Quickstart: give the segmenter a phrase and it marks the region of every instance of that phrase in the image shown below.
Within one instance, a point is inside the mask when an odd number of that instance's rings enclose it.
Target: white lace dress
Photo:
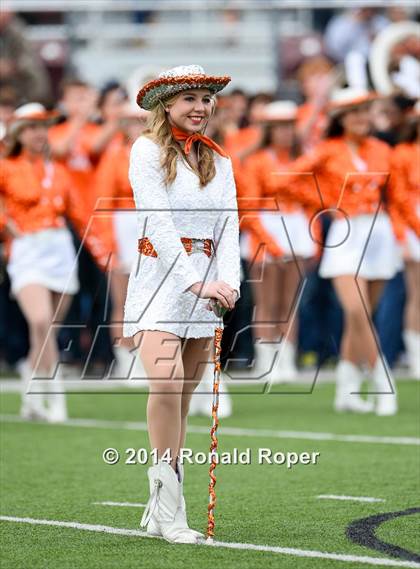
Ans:
[[[130,157],[129,177],[133,190],[137,210],[138,238],[147,237],[157,253],[157,257],[139,254],[130,274],[125,307],[123,333],[126,338],[141,330],[155,330],[166,331],[185,338],[212,337],[217,326],[223,326],[221,321],[213,312],[206,309],[208,300],[199,298],[187,289],[197,281],[223,280],[239,292],[240,282],[240,264],[239,233],[236,191],[230,159],[215,154],[216,175],[204,188],[200,188],[198,177],[183,159],[178,159],[176,180],[168,186],[164,181],[164,173],[160,165],[160,146],[142,135],[133,145]],[[214,241],[216,254],[209,257],[202,251],[187,255],[180,237],[209,238]]]

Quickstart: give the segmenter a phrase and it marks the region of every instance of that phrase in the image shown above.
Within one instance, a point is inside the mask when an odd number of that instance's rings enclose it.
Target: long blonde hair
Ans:
[[[161,166],[165,172],[165,183],[170,184],[175,180],[177,173],[177,160],[179,156],[186,161],[185,155],[181,146],[175,139],[172,134],[170,124],[168,120],[164,105],[160,102],[150,112],[150,116],[148,120],[148,127],[143,134],[161,146]],[[206,145],[198,141],[197,157],[198,167],[196,168],[190,165],[199,177],[200,183],[200,187],[204,187],[215,177],[216,171],[213,150]],[[165,105],[172,104],[179,97],[181,93],[179,93],[165,100]],[[212,114],[214,113],[215,105],[215,99],[213,106]]]

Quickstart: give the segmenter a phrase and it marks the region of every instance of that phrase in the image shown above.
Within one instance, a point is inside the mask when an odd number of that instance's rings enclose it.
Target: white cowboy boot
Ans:
[[[68,418],[66,399],[65,390],[65,386],[60,366],[54,367],[51,373],[51,379],[44,381],[44,385],[46,385],[46,389],[48,392],[46,396],[46,400],[48,404],[48,422],[53,423],[60,423],[65,422]]]
[[[121,379],[128,379],[133,365],[133,357],[128,349],[124,346],[117,346],[119,345],[113,347],[114,356],[115,358],[113,366],[109,376],[110,379],[116,378]]]
[[[186,506],[185,499],[183,494],[184,472],[184,468],[177,456],[177,469],[179,474],[181,487],[181,494],[180,505],[178,509],[177,514],[183,521],[188,528],[188,525],[186,511]],[[204,538],[204,534],[201,533],[195,530],[191,529],[192,532],[199,538]]]
[[[340,412],[345,411],[349,411],[357,413],[365,413],[372,412],[374,407],[373,402],[361,398],[359,394],[363,378],[362,374],[360,369],[350,361],[340,360],[336,369],[336,391],[334,405],[335,410]]]
[[[21,394],[22,402],[20,412],[21,417],[28,420],[48,420],[48,411],[44,403],[44,395],[37,393],[31,393],[31,384],[33,373],[33,371],[27,360],[20,361],[17,366],[18,371],[21,377]],[[35,387],[32,383],[32,390],[36,392],[36,380],[35,382]]]
[[[296,381],[298,375],[298,371],[295,364],[295,358],[296,350],[295,345],[287,340],[283,340],[280,344],[273,344],[273,354],[278,353],[272,370],[270,374],[271,382],[274,383],[287,383]]]
[[[144,368],[140,355],[137,352],[134,359],[134,363],[130,372],[129,377],[130,381],[132,382],[134,387],[138,388],[143,387],[148,387],[149,383],[148,381],[148,377]]]
[[[202,415],[211,417],[212,404],[213,400],[213,388],[214,364],[211,363],[207,363],[200,383],[192,395],[189,410],[189,416],[198,415]],[[220,374],[219,389],[219,398],[218,417],[223,419],[232,416],[232,401],[223,378],[223,374]]]
[[[391,372],[385,360],[383,361],[378,356],[373,372],[373,380],[376,393],[376,415],[383,416],[393,415],[397,413],[398,408],[396,388],[395,382]]]
[[[177,456],[177,469],[179,477],[179,481],[181,486],[180,499],[180,503],[177,510],[176,515],[176,519],[179,524],[186,529],[189,529],[196,537],[204,539],[204,534],[190,528],[189,528],[187,520],[185,499],[183,494],[184,468]],[[147,533],[150,535],[160,536],[161,534],[156,519],[153,514],[150,519],[149,523],[147,527]]]
[[[264,373],[270,372],[273,366],[274,354],[272,345],[268,343],[257,342],[254,347],[255,355],[254,373],[260,375]],[[263,379],[265,380],[267,378],[267,374]]]
[[[279,351],[275,344],[265,343],[258,343],[255,344],[255,349],[256,363],[254,367],[254,373],[259,376],[260,380],[263,382],[277,383],[277,369],[279,357]]]
[[[149,468],[148,472],[150,492],[150,497],[145,509],[139,527],[146,528],[149,535],[161,535],[163,538],[172,543],[197,543],[199,540],[199,534],[195,530],[191,530],[186,523],[186,517],[181,514],[181,484],[173,468],[165,461],[159,460],[157,465]]]
[[[420,333],[416,331],[406,329],[403,334],[409,366],[410,372],[415,379],[420,379]]]

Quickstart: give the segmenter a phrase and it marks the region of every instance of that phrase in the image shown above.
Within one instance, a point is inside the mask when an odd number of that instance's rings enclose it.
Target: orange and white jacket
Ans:
[[[390,215],[397,238],[401,238],[400,219],[418,233],[418,225],[415,213],[406,208],[398,192],[390,190],[391,166],[391,149],[387,144],[372,137],[367,137],[358,148],[358,156],[364,162],[365,170],[357,166],[358,158],[354,156],[344,137],[339,137],[321,141],[311,153],[298,159],[290,165],[290,171],[271,176],[269,183],[269,191],[271,195],[287,193],[302,204],[318,210],[340,208],[348,217],[375,213],[382,199]]]
[[[102,156],[97,169],[95,182],[96,196],[96,206],[105,207],[108,209],[131,209],[135,207],[131,185],[128,178],[129,160],[131,145],[125,144],[121,142],[110,147]]]
[[[260,190],[259,186],[254,184],[250,184],[245,169],[237,157],[233,156],[231,157],[237,194],[238,213],[241,232],[246,232],[250,234],[253,243],[255,242],[264,245],[269,253],[274,257],[279,257],[283,255],[282,249],[276,244],[271,235],[265,228],[262,223],[259,216]],[[270,202],[267,207],[272,206],[271,209],[276,208],[276,203],[273,198],[269,198]]]
[[[389,193],[391,201],[396,205],[397,218],[396,223],[400,222],[402,231],[401,240],[405,240],[405,230],[407,226],[413,228],[418,236],[420,223],[419,217],[420,213],[420,145],[416,142],[400,144],[394,148],[391,158],[391,176],[389,188]],[[416,223],[417,231],[413,227],[413,223]]]
[[[89,230],[85,237],[88,228],[90,215],[81,206],[73,187],[72,182],[65,168],[55,161],[45,161],[41,157],[33,160],[23,153],[17,157],[3,158],[0,163],[0,194],[3,207],[3,226],[10,220],[20,233],[30,233],[49,228],[59,228],[65,226],[65,217],[67,217],[85,243],[99,265],[103,268],[107,266],[109,247],[102,237]]]
[[[288,152],[276,152],[274,148],[268,147],[255,152],[244,161],[244,176],[246,180],[247,200],[243,202],[242,207],[250,209],[267,210],[274,212],[292,213],[304,208],[293,195],[280,191],[276,196],[272,195],[270,187],[272,177],[278,172],[287,172],[291,161]],[[268,253],[275,257],[283,256],[282,250],[273,238],[270,233],[266,231],[258,215],[254,215],[252,222],[262,227],[259,232],[252,231],[250,240],[251,250],[250,254],[252,259],[258,262],[262,261],[264,253],[262,245],[266,247]],[[308,217],[308,227],[311,214],[310,208],[306,208],[306,213]]]
[[[130,144],[125,144],[122,139],[119,142],[114,144],[107,149],[102,156],[96,171],[95,184],[96,204],[95,211],[105,211],[109,213],[101,216],[102,222],[102,231],[106,232],[108,240],[112,242],[112,248],[114,252],[117,249],[112,218],[109,214],[111,210],[126,210],[135,208],[132,188],[128,177],[129,161],[131,146]]]

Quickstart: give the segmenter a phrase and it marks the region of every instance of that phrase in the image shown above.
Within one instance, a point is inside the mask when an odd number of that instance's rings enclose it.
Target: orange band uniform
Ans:
[[[44,160],[40,158],[32,161],[23,153],[16,157],[3,159],[0,164],[0,192],[4,206],[4,212],[7,220],[11,220],[21,233],[30,233],[49,228],[59,228],[65,226],[64,216],[67,216],[79,234],[83,238],[89,222],[89,215],[81,208],[73,188],[72,182],[63,166],[53,161],[51,165],[53,170],[49,182],[49,187],[44,187],[43,182],[46,178],[46,170]],[[103,267],[107,265],[108,253],[107,243],[90,231],[85,240],[86,245],[99,264]]]
[[[131,146],[120,140],[112,143],[109,147],[103,154],[96,170],[95,179],[96,210],[130,210],[135,209],[135,203],[133,197],[133,193],[128,176],[129,164],[129,159]],[[95,224],[101,232],[106,235],[107,241],[111,243],[112,251],[116,252],[117,248],[113,220],[111,215],[101,215],[95,218]]]
[[[68,121],[61,124],[51,127],[48,134],[52,152],[58,161],[63,164],[72,180],[75,190],[78,194],[78,202],[83,205],[85,211],[92,212],[95,205],[95,197],[94,178],[98,157],[94,154],[92,149],[94,141],[100,133],[101,127],[97,125],[89,123],[83,126],[77,136],[70,152],[65,157],[56,156],[55,147],[69,136],[69,132],[72,127]]]
[[[405,240],[405,230],[408,225],[419,236],[420,222],[417,214],[420,202],[420,145],[414,141],[410,143],[403,143],[396,146],[392,153],[391,162],[391,176],[389,188],[389,194],[396,211],[394,215],[401,222],[401,241]]]
[[[258,207],[260,195],[258,187],[249,183],[245,170],[238,158],[232,155],[232,163],[237,193],[238,213],[240,226],[240,230],[248,232],[252,235],[254,240],[265,245],[269,253],[275,257],[279,257],[283,255],[282,249],[277,246],[270,233],[266,230],[261,221],[259,216]],[[275,207],[275,199],[270,199],[274,209]]]
[[[271,181],[275,172],[286,171],[291,162],[287,152],[275,153],[272,149],[264,148],[249,156],[244,165],[244,175],[246,179],[247,199],[240,207],[244,207],[244,203],[249,209],[268,210],[272,212],[280,211],[291,213],[304,208],[292,194],[280,192],[274,197],[271,188]],[[251,259],[261,263],[264,256],[264,249],[260,246],[264,244],[268,253],[274,257],[279,257],[283,255],[282,250],[268,231],[264,227],[259,217],[257,211],[255,217],[250,219],[251,223],[257,221],[262,231],[250,231]],[[310,211],[306,211],[309,224]],[[294,186],[301,184],[299,179]]]
[[[342,136],[322,142],[309,154],[298,159],[290,165],[289,172],[270,177],[268,190],[271,195],[287,193],[297,201],[316,210],[339,208],[349,216],[375,213],[383,196],[385,198],[387,210],[390,214],[396,236],[401,236],[401,229],[394,213],[398,210],[402,215],[405,223],[414,229],[416,223],[414,213],[403,211],[395,192],[388,192],[391,170],[391,150],[388,145],[372,137],[367,137],[358,148],[358,154],[366,166],[366,171],[358,171],[353,160],[349,146]]]

